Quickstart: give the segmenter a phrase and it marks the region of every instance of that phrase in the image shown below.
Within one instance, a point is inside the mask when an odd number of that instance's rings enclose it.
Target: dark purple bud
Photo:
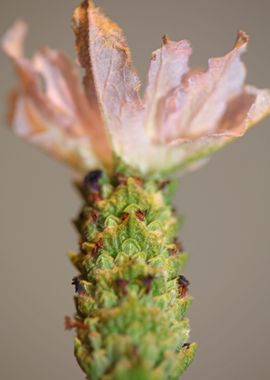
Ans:
[[[79,294],[81,294],[85,293],[85,290],[83,286],[81,285],[79,277],[74,277],[72,281],[72,285],[76,286],[75,287],[75,292]]]
[[[99,191],[99,181],[103,174],[101,170],[96,170],[89,172],[85,177],[83,182],[84,186],[85,186],[94,191]]]
[[[180,275],[178,279],[179,293],[180,298],[184,298],[186,295],[188,291],[188,288],[190,284],[188,280],[182,275]]]
[[[178,279],[178,283],[181,287],[182,286],[188,287],[190,284],[188,280],[182,275],[180,275]]]
[[[86,325],[81,321],[77,319],[71,319],[70,317],[66,316],[65,319],[65,329],[67,330],[71,330],[75,328],[80,329],[88,329],[87,325]]]
[[[81,211],[79,214],[79,220],[83,220],[84,218],[84,211]]]

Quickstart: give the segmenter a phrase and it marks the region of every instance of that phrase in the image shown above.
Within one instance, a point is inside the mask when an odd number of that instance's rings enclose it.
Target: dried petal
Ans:
[[[36,55],[34,61],[35,67],[44,77],[46,85],[46,94],[49,99],[53,99],[54,105],[58,106],[61,111],[66,113],[73,121],[72,132],[78,134],[78,136],[87,136],[90,142],[95,142],[91,145],[92,149],[104,166],[108,168],[112,162],[112,150],[99,112],[89,102],[82,91],[77,72],[71,63],[63,54],[47,49],[43,49],[40,53]]]
[[[10,104],[9,117],[10,126],[22,137],[42,147],[54,155],[81,170],[86,171],[90,168],[97,165],[101,166],[106,163],[107,151],[103,145],[102,150],[97,148],[100,140],[96,131],[96,120],[95,113],[89,109],[83,94],[81,91],[77,74],[70,62],[65,56],[49,49],[44,49],[37,53],[32,62],[22,57],[24,40],[26,33],[26,25],[18,21],[7,33],[2,42],[3,49],[12,60],[16,68],[20,81],[20,86],[13,94]],[[95,143],[95,148],[98,158],[94,155],[91,143],[91,136]]]
[[[95,166],[109,168],[112,164],[112,149],[125,162],[140,169],[142,173],[157,172],[167,172],[178,168],[189,169],[201,163],[204,158],[235,138],[243,135],[248,128],[270,112],[270,91],[257,89],[249,86],[244,87],[246,71],[240,57],[248,42],[248,36],[243,32],[239,32],[236,43],[231,51],[223,57],[209,59],[208,70],[188,69],[188,60],[192,49],[187,41],[174,42],[164,37],[162,47],[153,53],[148,78],[148,84],[143,103],[138,94],[140,83],[132,65],[129,50],[121,29],[97,9],[91,0],[84,0],[74,13],[73,22],[79,63],[85,70],[84,84],[85,94],[81,90],[76,72],[65,56],[52,50],[44,49],[38,52],[32,61],[23,58],[23,43],[26,32],[25,24],[20,22],[6,34],[2,44],[4,49],[14,62],[21,82],[20,88],[13,92],[9,119],[17,133],[82,170],[89,171]],[[108,130],[112,141],[108,141],[107,130]]]
[[[183,160],[176,164],[175,168],[187,170],[191,168],[190,164],[192,164],[197,161],[200,161],[209,155],[215,152],[234,139],[244,135],[248,128],[252,126],[270,113],[270,90],[259,90],[250,86],[246,86],[244,92],[239,96],[232,99],[229,103],[226,110],[218,124],[217,132],[194,139],[185,141],[178,141],[176,140],[170,145],[183,152]]]
[[[247,121],[247,127],[251,127],[255,124],[257,123],[265,117],[270,113],[270,90],[266,89],[262,89],[260,90],[254,87],[250,86],[246,86],[245,91],[246,89],[246,92],[254,96],[255,100],[248,114]]]
[[[90,97],[96,96],[108,129],[111,134],[114,146],[118,154],[124,143],[133,143],[139,132],[133,133],[134,124],[143,127],[141,120],[142,105],[138,93],[140,83],[131,63],[130,53],[121,29],[109,19],[103,15],[101,11],[93,5],[92,1],[85,1],[75,10],[73,18],[74,29],[77,39],[77,50],[80,63],[86,70],[85,84],[87,93],[90,93]],[[96,93],[94,96],[92,90],[93,82],[95,85]]]
[[[221,136],[234,137],[238,137],[244,134],[246,130],[247,126],[247,116],[251,107],[254,103],[256,98],[257,97],[253,95],[245,92],[240,95],[232,99],[227,105],[227,107],[218,125],[217,130],[213,135]]]
[[[160,152],[162,146],[167,143],[167,168],[173,169],[177,168],[188,169],[197,161],[201,162],[205,157],[219,149],[225,144],[235,138],[243,135],[248,128],[270,112],[270,90],[258,90],[249,86],[244,88],[245,68],[240,59],[240,55],[245,50],[249,37],[243,32],[239,32],[234,49],[224,57],[209,59],[209,69],[205,72],[192,69],[186,75],[182,76],[182,83],[170,92],[165,92],[163,97],[159,97],[155,111],[156,133],[154,137],[154,142],[159,142]],[[152,156],[157,158],[157,163],[161,161],[158,156],[157,150],[153,149]],[[181,58],[178,65],[182,64]],[[166,169],[163,164],[161,168]]]
[[[163,128],[158,132],[162,141],[172,142],[173,140],[184,141],[215,133],[217,129],[219,120],[226,110],[228,102],[233,98],[241,94],[245,77],[245,69],[243,64],[240,60],[240,55],[245,50],[248,38],[244,32],[240,32],[233,50],[223,57],[210,59],[208,70],[205,72],[191,71],[179,87],[177,93],[173,94],[177,107],[173,113],[168,113],[163,124]]]
[[[80,137],[71,136],[43,115],[43,113],[39,111],[32,99],[24,94],[18,93],[16,95],[16,100],[12,109],[11,125],[14,130],[19,136],[36,145],[44,149],[56,158],[66,162],[77,170],[85,172],[87,171],[89,167],[96,167],[101,165],[92,153],[88,139]]]
[[[192,52],[189,42],[184,40],[179,42],[169,40],[167,36],[163,36],[163,47],[152,53],[151,63],[148,78],[148,85],[146,91],[146,118],[145,122],[148,133],[153,137],[155,130],[162,128],[162,124],[163,100],[166,97],[170,97],[181,84],[182,77],[188,71],[188,59]],[[174,106],[173,104],[166,104],[167,112],[170,112],[170,108]]]

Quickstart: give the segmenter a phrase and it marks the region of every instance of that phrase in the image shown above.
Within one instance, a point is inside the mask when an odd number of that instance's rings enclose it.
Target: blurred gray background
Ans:
[[[243,138],[216,154],[209,164],[199,171],[184,177],[175,201],[179,211],[186,216],[185,226],[181,232],[181,238],[191,255],[186,273],[191,282],[191,292],[195,299],[191,312],[192,340],[197,341],[200,347],[195,362],[183,378],[187,380],[270,380],[270,356],[269,352],[270,330],[269,272],[270,264],[269,198],[270,188],[270,118],[251,131]],[[70,222],[79,209],[80,199],[71,185],[71,174],[69,170],[16,138],[4,127],[5,94],[15,81],[9,62],[1,54],[1,88],[0,168],[1,172],[0,203],[1,252],[0,263],[1,306],[0,311],[0,380],[26,380],[72,380],[84,378],[73,357],[72,333],[64,331],[63,317],[74,312],[71,280],[75,272],[65,255],[69,249],[76,249],[77,237]],[[106,13],[123,27],[133,53],[133,59],[144,81],[151,51],[159,47],[161,36],[167,32],[172,39],[189,38],[194,48],[193,65],[206,65],[208,57],[224,54],[233,45],[237,29],[245,29],[251,36],[251,43],[244,59],[248,67],[248,82],[259,87],[270,87],[270,45],[269,0],[140,0],[135,1],[117,0],[96,0]],[[15,18],[21,17],[29,23],[28,53],[43,45],[61,49],[74,58],[73,37],[70,27],[70,17],[77,0],[23,0],[16,2],[1,0],[0,29],[1,35]]]

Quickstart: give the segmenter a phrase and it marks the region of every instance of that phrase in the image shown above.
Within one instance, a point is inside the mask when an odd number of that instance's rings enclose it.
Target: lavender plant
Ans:
[[[131,62],[130,53],[121,29],[104,15],[91,1],[86,0],[74,11],[73,22],[78,60],[85,73],[82,87],[76,69],[65,55],[48,48],[40,49],[31,60],[24,57],[23,46],[27,26],[22,22],[16,22],[3,39],[2,46],[16,68],[20,85],[11,93],[8,125],[21,137],[41,147],[54,156],[69,164],[77,173],[76,186],[83,199],[82,209],[74,223],[79,233],[79,252],[69,254],[71,261],[79,272],[74,278],[76,314],[73,318],[66,317],[66,328],[77,330],[74,344],[77,361],[89,380],[177,380],[191,363],[196,352],[196,344],[189,344],[189,323],[186,315],[192,300],[188,293],[189,281],[182,275],[187,256],[176,236],[181,222],[172,207],[172,199],[178,175],[202,165],[209,155],[236,138],[241,136],[253,125],[270,112],[270,92],[244,85],[246,70],[240,58],[246,48],[248,36],[240,31],[233,49],[223,57],[210,59],[206,71],[189,69],[188,64],[191,48],[188,41],[174,42],[164,35],[162,47],[152,54],[146,91],[142,99],[139,94],[140,82]]]

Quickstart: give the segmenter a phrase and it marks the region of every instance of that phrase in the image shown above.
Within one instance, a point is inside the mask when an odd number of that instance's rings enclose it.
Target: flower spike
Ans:
[[[16,68],[19,84],[12,93],[9,110],[9,126],[21,137],[41,147],[54,156],[66,162],[80,173],[75,185],[83,197],[83,206],[74,224],[80,236],[78,253],[70,253],[70,260],[79,272],[73,279],[76,312],[73,318],[65,317],[65,329],[75,329],[74,353],[79,364],[89,380],[119,380],[136,379],[153,380],[178,380],[194,359],[197,345],[189,342],[190,328],[187,313],[192,301],[189,291],[190,284],[182,272],[188,256],[176,237],[181,218],[177,217],[172,201],[175,185],[171,173],[177,170],[185,171],[197,168],[205,162],[205,158],[232,140],[243,135],[253,125],[270,112],[270,91],[245,85],[246,70],[241,58],[249,39],[245,32],[239,32],[233,48],[224,56],[209,59],[207,70],[190,69],[189,62],[192,51],[189,41],[173,41],[164,35],[161,47],[152,53],[145,96],[139,97],[140,81],[132,64],[130,51],[121,28],[102,13],[91,0],[84,0],[75,10],[72,18],[78,62],[84,71],[83,84],[80,83],[78,71],[62,53],[46,48],[41,49],[30,59],[25,58],[23,51],[27,28],[23,22],[17,21],[2,39],[2,47]]]

